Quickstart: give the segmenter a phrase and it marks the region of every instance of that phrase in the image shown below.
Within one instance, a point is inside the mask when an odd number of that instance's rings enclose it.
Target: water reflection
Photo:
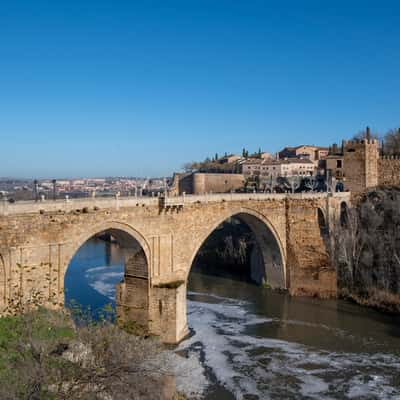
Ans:
[[[122,250],[118,244],[105,241],[94,238],[84,244],[72,259],[67,271],[65,278],[65,302],[67,306],[77,302],[85,310],[90,307],[94,316],[107,304],[115,305],[115,285],[122,280],[124,271],[124,255]]]

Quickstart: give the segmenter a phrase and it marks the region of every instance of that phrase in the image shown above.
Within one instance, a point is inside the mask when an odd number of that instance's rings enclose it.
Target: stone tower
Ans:
[[[375,139],[371,139],[370,130],[367,126],[365,139],[348,141],[344,142],[344,162],[345,188],[353,193],[359,193],[370,187],[374,187],[378,185],[378,170],[379,148],[378,141]]]

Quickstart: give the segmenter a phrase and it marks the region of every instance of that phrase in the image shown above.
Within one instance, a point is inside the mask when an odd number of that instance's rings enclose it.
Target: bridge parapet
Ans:
[[[142,197],[86,198],[59,200],[23,201],[12,203],[5,201],[0,202],[0,215],[12,215],[45,212],[56,212],[81,211],[97,209],[114,209],[144,206],[151,206],[158,207],[159,205],[170,206],[177,206],[181,207],[186,204],[200,203],[229,202],[255,200],[263,201],[261,200],[308,199],[314,199],[333,198],[346,200],[350,198],[350,192],[340,192],[334,193],[307,192],[303,193],[235,193],[192,195],[166,197],[162,200],[156,197]]]
[[[38,213],[42,210],[48,212],[68,211],[90,209],[117,209],[125,207],[152,206],[158,205],[158,199],[154,197],[116,197],[114,198],[87,198],[59,200],[24,201],[19,201],[14,203],[10,203],[6,201],[0,202],[0,215],[9,215],[33,213]]]

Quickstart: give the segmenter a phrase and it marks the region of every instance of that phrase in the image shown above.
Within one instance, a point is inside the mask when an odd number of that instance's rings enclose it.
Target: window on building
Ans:
[[[336,163],[336,168],[342,168],[342,160],[337,160]]]

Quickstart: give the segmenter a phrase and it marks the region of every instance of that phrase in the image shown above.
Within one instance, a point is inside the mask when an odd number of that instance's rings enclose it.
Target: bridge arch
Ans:
[[[147,241],[142,234],[130,225],[115,221],[106,221],[100,224],[97,224],[84,232],[74,243],[69,252],[65,265],[63,277],[63,284],[65,281],[67,272],[71,263],[72,259],[86,242],[97,235],[108,234],[112,236],[123,250],[124,266],[123,280],[116,285],[116,291],[115,298],[117,317],[123,322],[130,320],[146,328],[148,324],[149,289],[150,275],[150,248]]]
[[[147,241],[143,235],[137,230],[128,224],[115,221],[106,221],[102,223],[95,225],[89,229],[79,236],[77,240],[75,240],[73,245],[68,255],[65,270],[66,270],[71,261],[74,256],[78,251],[88,240],[97,235],[103,232],[113,232],[123,244],[130,240],[128,238],[132,238],[138,242],[142,248],[146,256],[149,268],[150,268],[149,260],[151,260],[150,255],[150,247]]]
[[[197,243],[196,247],[190,258],[188,268],[186,275],[187,280],[197,254],[210,235],[224,222],[230,218],[237,219],[246,225],[251,230],[260,249],[265,270],[265,274],[268,284],[273,288],[287,289],[288,285],[286,271],[286,253],[280,237],[273,225],[267,217],[255,210],[247,208],[239,208],[241,209],[230,210],[213,223],[200,238]]]

